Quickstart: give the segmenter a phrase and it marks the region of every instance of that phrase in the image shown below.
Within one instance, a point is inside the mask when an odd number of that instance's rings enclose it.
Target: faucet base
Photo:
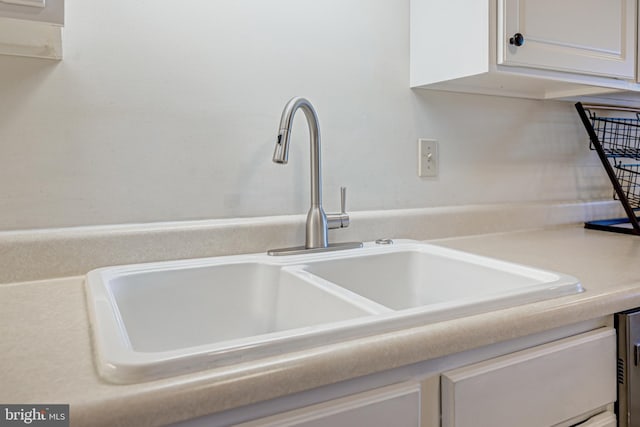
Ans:
[[[330,244],[326,247],[314,248],[307,248],[304,246],[286,248],[272,249],[267,251],[268,255],[276,256],[295,255],[326,252],[333,251],[351,249],[360,248],[363,246],[362,242],[344,242],[342,243],[336,243]]]

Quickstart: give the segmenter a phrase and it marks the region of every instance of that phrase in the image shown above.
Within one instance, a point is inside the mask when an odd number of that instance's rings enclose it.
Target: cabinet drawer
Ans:
[[[597,330],[457,369],[444,373],[441,378],[442,396],[442,427],[508,426],[530,427],[552,426],[616,401],[616,343],[615,330],[610,327]]]
[[[380,427],[420,427],[420,384],[404,383],[357,394],[265,418],[239,425],[238,427],[350,427],[357,426]]]

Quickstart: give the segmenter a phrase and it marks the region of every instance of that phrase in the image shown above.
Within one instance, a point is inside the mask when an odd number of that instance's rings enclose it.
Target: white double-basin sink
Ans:
[[[256,254],[173,261],[110,267],[93,270],[86,277],[86,292],[98,372],[107,381],[118,383],[135,383],[237,363],[362,337],[581,292],[583,289],[576,278],[414,241],[397,241],[389,246],[366,242],[363,248],[332,252],[281,257]]]

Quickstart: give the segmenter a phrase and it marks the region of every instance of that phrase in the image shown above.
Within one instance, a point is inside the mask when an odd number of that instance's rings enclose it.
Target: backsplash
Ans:
[[[0,232],[0,284],[87,274],[89,270],[100,267],[154,261],[197,258],[248,253],[261,253],[273,248],[301,245],[305,237],[305,214],[281,216],[121,225],[73,227],[53,229]],[[618,217],[622,215],[620,204],[615,201],[580,203],[521,203],[470,205],[466,206],[354,212],[351,216],[351,226],[345,229],[329,231],[330,242],[359,241],[370,241],[382,238],[428,240],[574,224],[590,219]]]
[[[338,210],[340,186],[348,186],[350,212],[518,202],[584,201],[610,198],[610,187],[570,103],[409,90],[409,0],[271,0],[190,1],[188,5],[152,0],[129,1],[67,0],[62,62],[0,56],[0,230],[5,230],[301,214],[309,208],[309,145],[305,121],[296,116],[288,167],[273,165],[271,158],[282,106],[294,95],[306,96],[318,110],[322,140],[324,201],[327,212]],[[418,137],[435,138],[440,142],[440,175],[436,180],[417,177],[417,141]]]

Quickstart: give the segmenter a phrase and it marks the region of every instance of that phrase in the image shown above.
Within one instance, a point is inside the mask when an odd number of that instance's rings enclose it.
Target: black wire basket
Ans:
[[[640,208],[640,110],[627,108],[604,106],[584,106],[578,101],[576,108],[590,139],[590,148],[596,151],[614,189],[614,198],[620,201],[628,218],[592,221],[585,223],[586,228],[610,231],[628,234],[640,235],[640,222],[635,210]],[[606,116],[597,114],[595,110],[605,112]],[[609,116],[618,113],[623,117],[613,117]]]
[[[625,157],[640,160],[640,114],[636,113],[634,118],[624,118],[602,117],[599,116],[593,111],[587,109],[592,126],[595,133],[607,156],[612,157]],[[593,140],[589,144],[592,150],[596,149]]]
[[[616,172],[616,176],[622,188],[631,207],[635,209],[640,208],[640,164],[629,164],[615,163]],[[620,200],[616,192],[614,190],[614,198]]]

